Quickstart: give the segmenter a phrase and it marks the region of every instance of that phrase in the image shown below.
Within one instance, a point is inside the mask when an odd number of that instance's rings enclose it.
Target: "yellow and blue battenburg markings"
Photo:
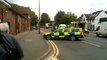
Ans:
[[[65,38],[69,38],[69,34],[70,36],[69,32],[64,32],[64,36]]]
[[[50,32],[51,37],[54,38],[55,38],[54,33],[55,32]]]
[[[46,32],[45,35],[49,35],[50,33],[51,32]]]
[[[54,32],[56,33],[52,32],[50,34],[52,38],[68,38],[69,34],[69,32]]]
[[[54,38],[69,38],[70,35],[74,35],[78,37],[79,37],[80,33],[81,32],[50,32],[51,37]],[[47,34],[49,34],[48,32]]]
[[[64,38],[64,33],[63,32],[59,32],[59,38]]]
[[[81,33],[79,32],[75,32],[75,35],[79,35]]]

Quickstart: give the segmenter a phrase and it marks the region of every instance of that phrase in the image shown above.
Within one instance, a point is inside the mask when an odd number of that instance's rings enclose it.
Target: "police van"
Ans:
[[[47,32],[43,34],[43,37],[47,39],[48,40],[52,38],[66,38],[71,40],[75,40],[79,38],[83,38],[84,37],[84,33],[82,29],[83,28],[65,28],[61,29],[57,29],[56,31]]]

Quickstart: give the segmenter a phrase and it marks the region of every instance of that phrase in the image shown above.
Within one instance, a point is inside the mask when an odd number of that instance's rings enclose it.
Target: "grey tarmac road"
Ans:
[[[76,41],[64,40],[53,40],[56,45],[58,46],[59,50],[59,57],[58,55],[59,60],[107,60],[107,38],[103,37],[96,37],[95,34],[88,34],[90,35],[84,38],[80,39],[80,41]]]

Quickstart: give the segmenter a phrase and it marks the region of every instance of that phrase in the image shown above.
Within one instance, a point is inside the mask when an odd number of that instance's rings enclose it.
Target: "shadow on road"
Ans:
[[[107,36],[98,36],[101,38],[107,38]]]
[[[58,38],[56,39],[52,39],[50,40],[62,41],[72,41],[70,39]],[[74,41],[84,41],[84,39],[83,39],[79,38],[81,39],[77,39]]]

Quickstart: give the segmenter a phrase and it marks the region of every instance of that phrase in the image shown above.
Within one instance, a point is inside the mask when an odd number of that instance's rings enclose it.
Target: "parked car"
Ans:
[[[37,27],[35,26],[31,26],[31,31],[33,29],[37,29]]]
[[[96,35],[97,37],[101,35],[106,36],[107,36],[107,22],[102,22],[98,28],[97,30],[99,31],[96,31]]]

